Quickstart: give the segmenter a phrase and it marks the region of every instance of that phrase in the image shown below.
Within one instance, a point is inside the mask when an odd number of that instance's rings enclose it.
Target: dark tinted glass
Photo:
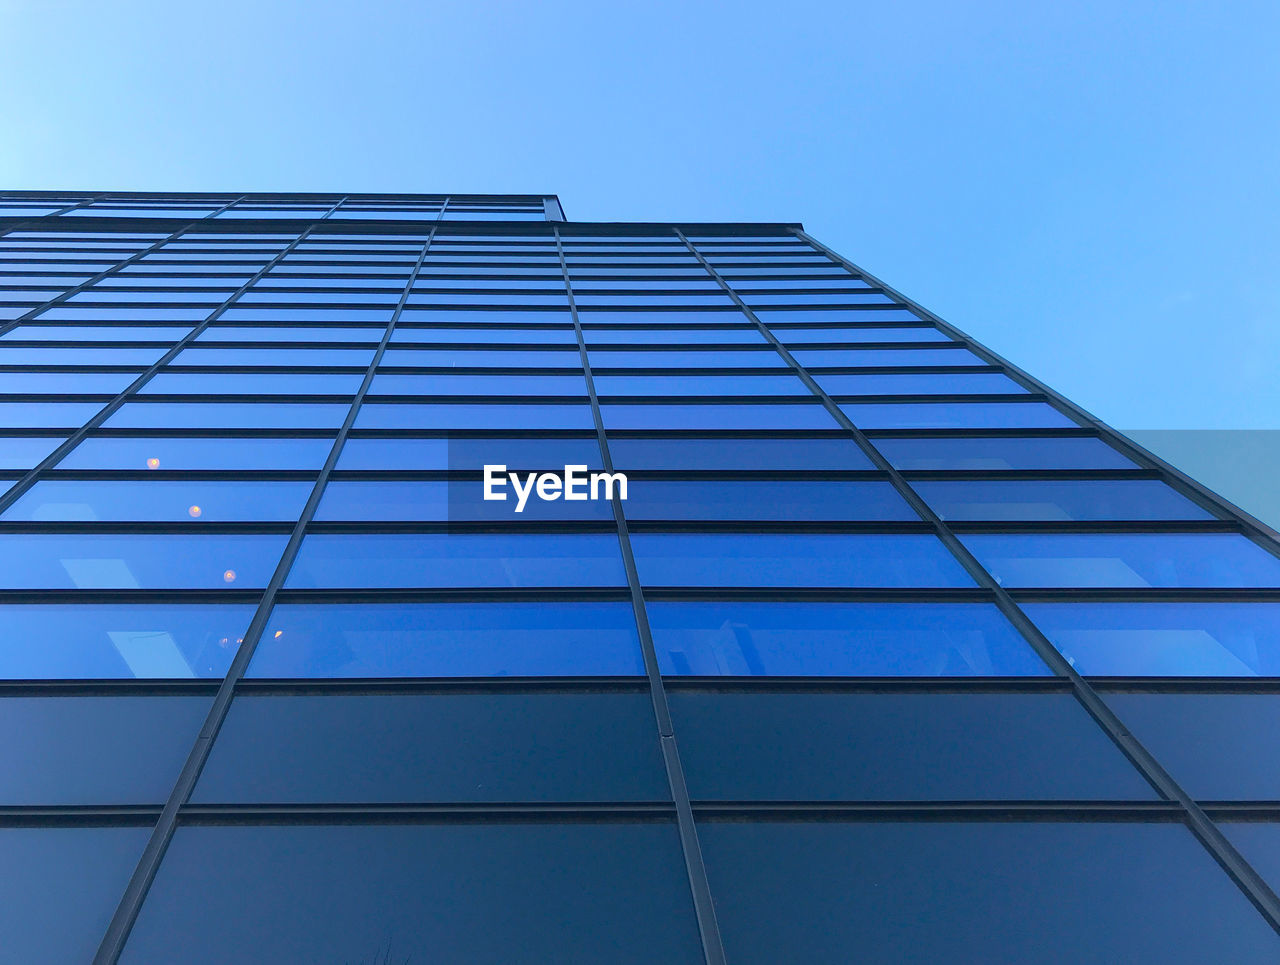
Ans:
[[[254,606],[164,605],[7,605],[0,609],[0,679],[99,678],[172,678],[217,677],[224,675],[254,612]]]
[[[213,700],[208,696],[114,696],[0,697],[0,772],[6,776],[0,791],[0,802],[7,805],[162,804],[166,800]]]
[[[1280,826],[1274,823],[1250,822],[1220,822],[1219,826],[1224,833],[1274,890],[1280,887]]]
[[[974,693],[800,693],[744,694],[673,692],[669,697],[692,798],[722,800],[1012,800],[1151,799],[1155,793],[1070,694]]]
[[[737,965],[773,965],[778,962],[847,963],[853,948],[860,963],[945,962],[957,965],[1026,962],[1042,965],[1070,965],[1099,960],[1130,963],[1271,962],[1280,954],[1280,939],[1187,829],[1177,824],[1039,823],[716,823],[703,823],[699,832],[727,955]]]
[[[469,825],[198,827],[178,829],[121,958],[131,965],[180,960],[189,965],[222,965],[227,962],[454,963],[505,965],[514,962],[553,965],[696,965],[703,960],[676,828],[667,824],[485,824]]]
[[[1025,603],[1021,607],[1081,674],[1123,676],[1280,676],[1280,603],[1088,603],[1078,602],[1069,604]]]
[[[967,520],[1105,520],[1210,519],[1212,515],[1161,481],[1140,479],[1076,480],[918,480],[912,487],[944,519]]]
[[[631,487],[625,511],[629,519],[710,520],[909,520],[919,518],[888,481],[721,480],[635,480]]]
[[[1280,694],[1218,694],[1116,693],[1104,695],[1123,722],[1192,796],[1204,800],[1280,800]]]
[[[2,514],[5,520],[74,521],[133,521],[137,520],[176,521],[200,520],[214,522],[249,520],[297,520],[313,486],[310,481],[272,481],[150,480],[146,481],[74,480],[45,480],[37,483]]]
[[[461,677],[638,675],[644,673],[632,608],[626,603],[477,603],[471,604],[277,605],[248,671],[252,677]]]
[[[197,802],[252,802],[657,801],[669,797],[648,693],[566,694],[470,694],[322,696],[240,696],[234,701],[194,793]]]
[[[626,583],[617,537],[612,534],[401,534],[315,535],[307,536],[286,582],[289,587],[377,587],[619,585]]]
[[[372,395],[471,396],[587,396],[586,378],[582,375],[553,375],[393,374],[376,375],[369,390]]]
[[[1134,464],[1100,439],[1083,437],[1002,437],[998,438],[876,438],[873,443],[896,468],[903,470],[952,469],[959,470],[1045,469],[1133,469]]]
[[[847,438],[755,438],[721,438],[717,439],[671,438],[652,439],[610,438],[609,446],[614,465],[620,469],[686,469],[695,470],[730,469],[753,470],[853,470],[870,469],[874,466],[853,441]]]
[[[150,834],[150,827],[0,827],[0,898],[0,934],[3,938],[5,957],[14,962],[70,963],[91,962]]]
[[[647,609],[662,672],[666,674],[780,676],[1012,676],[1048,674],[1048,669],[993,606],[961,604],[682,602],[650,601]]]
[[[1171,533],[1135,534],[978,534],[962,536],[962,540],[995,578],[1006,586],[1074,586],[1155,587],[1280,586],[1280,560],[1241,535],[1218,533],[1175,534]]]
[[[963,586],[973,586],[971,579],[937,539],[930,535],[802,534],[737,534],[633,533],[632,541],[641,580],[651,586]]]

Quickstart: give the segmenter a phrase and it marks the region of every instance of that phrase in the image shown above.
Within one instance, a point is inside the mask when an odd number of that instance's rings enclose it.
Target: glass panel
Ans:
[[[615,438],[608,441],[614,465],[623,470],[704,470],[727,469],[757,470],[863,470],[875,467],[850,438],[676,438],[654,439]]]
[[[842,403],[841,410],[861,429],[946,428],[1059,428],[1076,427],[1076,423],[1046,403],[1028,403],[965,402],[955,403]]]
[[[589,352],[589,360],[593,369],[622,368],[649,368],[663,370],[686,368],[708,368],[712,369],[735,368],[784,368],[785,362],[773,349],[765,350],[632,351],[592,348]]]
[[[456,403],[432,404],[371,402],[361,406],[355,424],[358,428],[411,429],[590,429],[595,426],[591,408],[585,404],[478,404]]]
[[[72,403],[50,401],[34,402],[0,402],[0,428],[78,428],[85,424],[105,406],[102,402]]]
[[[691,403],[673,404],[601,405],[601,412],[605,427],[612,430],[627,429],[836,429],[838,425],[828,411],[815,401],[811,403],[783,404],[701,404]]]
[[[132,469],[197,470],[320,469],[334,443],[329,439],[292,438],[180,437],[129,438],[91,437],[84,440],[58,463],[60,469]]]
[[[567,501],[563,498],[543,499],[526,490],[526,500],[521,504],[510,478],[505,478],[504,485],[494,490],[505,499],[485,500],[485,486],[483,479],[450,481],[333,481],[327,486],[316,514],[317,520],[465,521],[484,520],[613,519],[612,503],[606,498]],[[588,477],[584,474],[579,477],[583,491],[587,491]],[[596,494],[605,495],[602,486]]]
[[[484,327],[451,328],[437,327],[426,328],[398,326],[390,339],[392,345],[407,343],[477,343],[518,344],[523,343],[556,344],[566,347],[571,346],[576,350],[577,341],[574,329],[542,326],[536,328]]]
[[[135,381],[142,372],[62,371],[47,372],[0,372],[0,386],[6,394],[97,395],[115,396]]]
[[[1125,963],[1200,962],[1265,963],[1280,955],[1280,938],[1184,826],[1177,824],[1091,823],[1032,822],[702,823],[699,832],[728,958],[737,965],[796,962],[824,965],[849,962],[851,948],[865,962],[1034,963],[1038,965],[1072,965],[1100,959]]]
[[[754,344],[765,344],[765,338],[757,328],[721,326],[712,328],[646,329],[633,327],[624,329],[584,328],[584,338],[588,345],[627,344],[725,344],[729,343]]]
[[[673,693],[668,696],[692,799],[700,800],[849,801],[1114,800],[1151,800],[1157,795],[1070,693]]]
[[[364,377],[362,373],[196,372],[163,371],[157,374],[144,385],[139,394],[189,394],[212,395],[223,394],[278,395],[300,394],[305,395],[340,395],[353,396],[359,389]]]
[[[597,439],[529,438],[519,439],[485,438],[378,439],[354,438],[346,441],[337,465],[340,470],[378,469],[385,470],[441,470],[445,469],[480,470],[485,464],[506,465],[512,470],[561,469],[565,466],[582,464],[594,469],[601,468],[600,448]]]
[[[1104,693],[1104,698],[1124,723],[1192,797],[1201,800],[1229,800],[1272,801],[1280,799],[1280,694],[1132,693]]]
[[[0,827],[0,864],[6,871],[0,878],[0,935],[4,936],[5,955],[16,962],[91,962],[151,833],[151,827]]]
[[[253,365],[300,366],[350,366],[367,367],[373,358],[374,348],[339,349],[335,348],[319,349],[298,347],[282,348],[228,348],[194,345],[179,353],[170,364],[176,366]]]
[[[1239,534],[1224,533],[1055,534],[977,534],[961,536],[962,541],[996,579],[1006,586],[1081,587],[1280,587],[1280,560]]]
[[[123,405],[104,422],[106,428],[147,428],[158,429],[181,428],[313,428],[336,429],[343,423],[351,407],[345,403],[296,403],[277,401],[269,403],[130,402]]]
[[[912,483],[914,489],[943,519],[964,520],[1106,520],[1213,519],[1212,515],[1159,480],[919,480]]]
[[[1025,394],[1026,390],[1001,373],[976,372],[972,373],[940,373],[818,374],[813,377],[827,393],[834,396],[879,395],[969,394],[1012,393]]]
[[[998,438],[878,438],[874,440],[875,447],[899,470],[1109,469],[1132,469],[1134,464],[1101,439],[1082,437],[1043,438],[1031,437],[1002,437]]]
[[[785,395],[810,396],[810,390],[794,374],[782,373],[777,375],[645,376],[599,376],[594,379],[597,393],[601,396],[620,395],[656,396],[671,395],[704,396],[716,397],[738,395]]]
[[[24,534],[0,533],[0,589],[109,589],[176,588],[238,589],[265,586],[287,541],[287,535],[139,534]]]
[[[6,627],[0,637],[0,679],[103,679],[220,677],[225,674],[255,610],[254,606],[162,605],[21,605],[0,607],[0,622]]]
[[[0,698],[0,773],[5,774],[0,800],[3,805],[63,805],[164,804],[212,704],[212,695],[196,696],[73,696]]]
[[[1280,603],[1074,603],[1067,604],[1025,603],[1021,607],[1078,671],[1086,675],[1133,676],[1280,676]]]
[[[0,469],[9,470],[26,470],[32,468],[39,463],[50,453],[65,441],[63,437],[0,437]]]
[[[902,327],[784,328],[774,327],[773,334],[787,346],[821,343],[897,342],[951,342],[950,338],[934,327]],[[761,280],[758,287],[775,287],[774,282]],[[812,280],[805,287],[822,287],[820,282]]]
[[[299,588],[332,586],[377,587],[557,586],[561,585],[616,586],[626,582],[616,535],[610,534],[410,534],[308,535],[285,584]]]
[[[1048,674],[1047,668],[993,605],[979,604],[676,602],[650,601],[647,610],[662,673],[679,675],[794,676],[1017,676]]]
[[[919,518],[889,482],[871,481],[740,480],[647,480],[634,481],[624,510],[629,519],[754,520],[914,520]]]
[[[233,702],[192,797],[196,803],[475,802],[659,801],[670,798],[648,692],[591,694],[406,694],[303,696],[238,696]]]
[[[370,390],[371,395],[423,395],[436,396],[461,395],[528,396],[540,395],[555,396],[588,396],[585,375],[554,375],[398,374],[380,374],[375,377]]]
[[[663,823],[506,824],[188,827],[177,830],[120,960],[127,965],[180,960],[188,965],[222,965],[227,962],[295,962],[374,963],[465,962],[469,965],[507,965],[514,962],[565,965],[698,965],[703,959],[676,827]]]
[[[1280,826],[1273,823],[1221,821],[1217,825],[1275,891],[1280,886]]]
[[[215,522],[242,520],[297,520],[313,486],[312,482],[240,482],[197,480],[108,481],[104,480],[45,480],[38,482],[3,514],[3,520],[73,521],[200,520]]]
[[[852,349],[796,349],[792,353],[801,366],[808,367],[876,367],[899,366],[909,367],[920,366],[964,366],[987,365],[985,361],[967,350],[959,347],[946,348],[877,349],[868,348]]]
[[[382,357],[381,364],[387,366],[459,368],[470,367],[500,367],[581,368],[581,354],[576,350],[546,350],[458,349],[436,350],[425,349],[389,348]]]
[[[249,677],[403,677],[610,676],[642,675],[644,671],[632,608],[624,603],[514,603],[354,605],[277,605],[249,668]]]
[[[930,535],[914,535],[731,533],[633,533],[631,538],[642,583],[653,586],[857,586],[861,587],[918,586],[973,586],[971,579],[937,539]]]

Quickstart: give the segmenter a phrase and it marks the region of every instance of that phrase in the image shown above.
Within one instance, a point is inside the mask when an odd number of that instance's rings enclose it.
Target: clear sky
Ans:
[[[1120,428],[1280,428],[1280,5],[1275,2],[802,2],[374,2],[61,3],[54,0],[0,0],[0,186],[5,188],[521,192],[558,192],[571,220],[793,221]]]

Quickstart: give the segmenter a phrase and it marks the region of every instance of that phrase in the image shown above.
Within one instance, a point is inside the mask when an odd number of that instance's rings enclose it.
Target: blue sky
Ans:
[[[569,218],[583,220],[799,220],[827,243],[1121,428],[1280,428],[1280,4],[1271,3],[736,3],[471,2],[467,3],[67,3],[9,0],[0,3],[0,181],[5,188],[559,192]]]

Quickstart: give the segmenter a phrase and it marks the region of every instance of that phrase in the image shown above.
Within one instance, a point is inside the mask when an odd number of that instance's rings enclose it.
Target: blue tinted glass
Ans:
[[[0,375],[0,383],[6,393],[38,394],[43,393],[63,395],[87,394],[116,395],[135,381],[140,372],[74,372],[6,372]]]
[[[178,366],[241,365],[333,366],[354,366],[367,367],[374,354],[374,347],[346,349],[316,349],[296,347],[284,348],[231,348],[192,346],[179,353],[170,364]]]
[[[331,439],[267,438],[91,437],[83,441],[57,464],[59,469],[128,469],[199,470],[320,469],[333,445]]]
[[[318,428],[335,429],[342,424],[351,408],[347,403],[287,403],[278,401],[270,403],[131,402],[122,406],[105,421],[104,426],[110,428]]]
[[[142,534],[0,534],[0,588],[104,589],[177,588],[237,589],[266,586],[287,540],[286,535]]]
[[[359,428],[446,429],[590,429],[595,427],[591,409],[587,404],[475,404],[459,403],[437,404],[397,403],[371,403],[361,406],[355,424]]]
[[[962,520],[1109,520],[1212,519],[1212,515],[1159,480],[1113,480],[921,480],[913,482],[913,488],[943,519]]]
[[[576,347],[577,339],[573,329],[544,326],[536,328],[484,328],[480,327],[462,328],[445,328],[439,327],[423,328],[398,326],[392,335],[391,344],[416,343],[441,343],[558,344]]]
[[[874,481],[742,480],[647,480],[632,481],[624,513],[629,519],[702,520],[914,520],[919,518],[889,482]]]
[[[792,404],[671,404],[601,405],[601,413],[606,429],[765,429],[786,428],[809,429],[832,429],[839,428],[831,414],[816,401],[812,403]]]
[[[23,347],[7,345],[0,347],[0,365],[90,365],[149,366],[163,356],[171,347],[166,345],[148,348],[108,347],[96,348],[79,346],[75,347]]]
[[[1087,822],[703,822],[698,828],[727,955],[735,965],[772,965],[784,961],[831,965],[849,962],[852,948],[861,962],[907,963],[1079,965],[1084,962],[1171,963],[1230,962],[1234,965],[1263,965],[1280,955],[1280,938],[1184,825]]]
[[[9,469],[26,470],[35,466],[64,441],[64,437],[0,437],[0,469]]]
[[[957,365],[962,366],[987,365],[985,361],[962,347],[950,348],[890,349],[796,349],[791,353],[801,365],[807,367],[864,367]]]
[[[651,395],[727,396],[732,395],[811,395],[810,390],[793,374],[774,375],[656,376],[599,376],[594,379],[597,393],[602,396]]]
[[[943,428],[975,428],[998,427],[1039,428],[1075,427],[1076,423],[1046,403],[1000,403],[965,402],[961,403],[842,403],[841,410],[861,429]]]
[[[1000,437],[996,438],[878,438],[874,440],[875,447],[897,468],[903,470],[953,469],[959,470],[1046,469],[1134,469],[1134,464],[1100,439],[1083,437]]]
[[[962,540],[991,574],[1005,586],[1082,587],[1280,587],[1280,560],[1239,534],[1213,533],[1055,534],[977,534],[961,536]]]
[[[269,395],[309,394],[316,395],[355,395],[365,377],[359,373],[293,373],[179,372],[170,370],[158,373],[143,386],[139,394],[236,394]]]
[[[194,480],[109,481],[105,480],[44,480],[38,482],[3,513],[3,520],[72,521],[197,520],[219,522],[241,520],[297,520],[314,484],[304,481],[257,481],[253,482]]]
[[[504,350],[500,349],[470,350],[454,349],[438,350],[389,348],[382,357],[381,364],[388,366],[462,368],[467,367],[532,367],[581,368],[581,356],[577,350]]]
[[[942,586],[973,586],[972,581],[939,541],[931,535],[914,535],[730,533],[704,534],[669,533],[634,533],[631,537],[641,581],[650,586]]]
[[[965,373],[818,374],[813,377],[827,393],[834,396],[887,395],[1025,393],[1025,389],[1001,373],[975,372]]]
[[[409,825],[180,827],[165,856],[121,959],[127,965],[180,961],[187,965],[222,965],[229,962],[312,962],[375,965],[555,963],[559,965],[695,965],[704,961],[675,823],[484,824]]]
[[[224,676],[255,610],[251,605],[19,605],[0,607],[0,622],[6,627],[0,637],[0,679],[69,679],[188,678]]]
[[[556,586],[561,585],[614,586],[626,583],[617,538],[612,534],[408,534],[312,535],[306,538],[286,582],[289,587],[413,587]]]
[[[1270,822],[1220,821],[1218,826],[1244,856],[1267,881],[1274,891],[1280,888],[1280,825]]]
[[[71,403],[51,401],[35,402],[0,402],[0,428],[78,428],[86,423],[103,408],[103,403],[90,402],[84,403]]]
[[[684,368],[783,368],[785,363],[775,350],[771,350],[632,351],[592,348],[589,352],[589,360],[593,369],[624,368],[650,368],[662,370]]]
[[[379,342],[386,330],[380,326],[358,327],[296,327],[292,326],[258,327],[215,325],[206,329],[195,341],[199,343],[241,341],[292,342]]]
[[[907,342],[951,342],[950,338],[937,329],[931,327],[876,327],[814,328],[773,328],[773,334],[787,346],[811,343]],[[810,285],[819,284],[811,281]],[[763,282],[762,285],[772,284]]]
[[[0,772],[6,776],[0,791],[0,805],[160,804],[166,801],[212,703],[212,696],[147,696],[107,696],[7,697],[0,699],[0,732],[7,736],[0,744]]]
[[[813,470],[861,470],[874,468],[869,458],[849,438],[753,438],[681,438],[647,439],[615,438],[608,442],[613,461],[620,470],[645,469],[668,470],[674,469]]]
[[[0,878],[0,935],[4,935],[5,956],[16,962],[91,962],[151,832],[151,827],[0,827],[0,864],[6,871]]]
[[[382,439],[352,438],[345,443],[337,465],[340,470],[378,469],[385,470],[434,470],[453,469],[479,471],[485,464],[506,465],[513,469],[562,469],[567,465],[586,465],[590,468],[601,468],[600,448],[597,439],[527,438],[521,439],[479,438]]]
[[[605,693],[405,694],[238,696],[233,702],[191,799],[201,803],[263,803],[659,801],[670,798],[649,693]]]
[[[1280,604],[1259,602],[1237,603],[1076,603],[1067,604],[1025,603],[1021,607],[1079,672],[1086,675],[1136,676],[1280,676]]]
[[[629,344],[761,344],[767,341],[757,328],[720,326],[712,328],[648,329],[634,328],[618,329],[584,328],[584,339],[588,345]]]
[[[631,606],[626,603],[459,603],[449,604],[343,605],[277,605],[249,668],[249,676],[287,678],[563,676],[640,675],[645,672]]]
[[[1190,796],[1199,800],[1275,801],[1280,798],[1280,693],[1111,693],[1103,696],[1127,728],[1146,746]]]
[[[558,495],[554,498],[539,498],[535,491],[529,494],[519,509],[519,496],[506,473],[498,476],[508,481],[493,486],[495,495],[506,495],[503,499],[486,499],[484,479],[446,481],[333,481],[328,484],[316,515],[318,520],[426,520],[443,521],[571,519],[613,519],[612,505],[607,498],[566,500]],[[588,491],[589,481],[584,474],[581,485],[584,493]],[[521,486],[528,486],[527,477],[520,480]]]
[[[692,798],[704,800],[759,801],[834,801],[1151,800],[1157,795],[1071,693],[726,693],[674,691],[668,696]]]
[[[556,375],[398,374],[380,374],[375,377],[370,390],[371,395],[426,395],[430,396],[465,395],[526,396],[540,395],[561,396],[587,396],[585,375]]]
[[[1046,675],[1047,668],[994,606],[963,604],[680,602],[649,602],[648,614],[662,673],[682,675],[786,676],[1000,676]]]

